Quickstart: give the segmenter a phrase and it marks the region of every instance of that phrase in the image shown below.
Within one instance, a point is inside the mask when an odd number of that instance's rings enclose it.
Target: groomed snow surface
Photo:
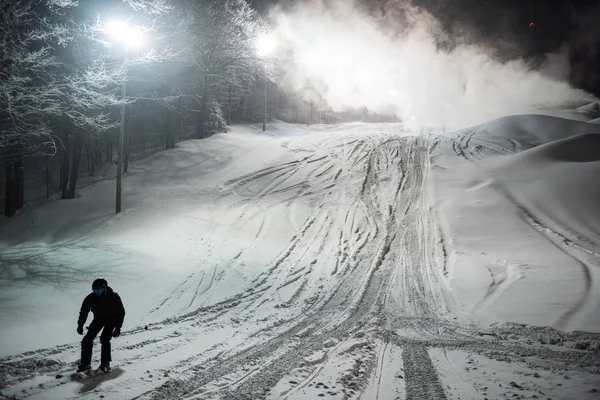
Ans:
[[[77,200],[34,203],[0,225],[0,397],[12,399],[383,399],[600,399],[600,130],[596,104],[587,108],[551,115],[511,116],[453,133],[410,129],[400,124],[351,124],[306,127],[273,122],[265,133],[255,126],[242,126],[204,140],[192,140],[133,164],[124,181],[124,212],[114,216],[114,181],[104,181],[80,191]],[[127,311],[122,336],[113,340],[113,366],[118,372],[100,379],[74,383],[69,378],[79,359],[80,337],[75,333],[78,308],[97,276],[103,276],[122,297]],[[99,362],[99,343],[95,344],[94,363]]]

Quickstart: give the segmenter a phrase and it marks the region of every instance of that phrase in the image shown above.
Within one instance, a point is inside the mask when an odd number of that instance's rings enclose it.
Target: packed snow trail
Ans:
[[[354,188],[346,188],[346,192],[354,195],[349,203],[352,213],[345,216],[346,221],[363,219],[367,221],[363,231],[367,238],[354,253],[353,258],[363,261],[343,268],[346,273],[331,290],[331,295],[320,304],[304,311],[303,315],[292,320],[289,328],[268,341],[221,362],[212,369],[202,369],[191,381],[195,387],[186,384],[181,392],[170,384],[157,390],[150,397],[157,398],[202,394],[206,386],[214,381],[215,377],[231,375],[236,368],[243,370],[250,364],[256,365],[249,374],[239,373],[244,379],[232,379],[234,384],[212,383],[218,387],[228,386],[229,390],[224,398],[256,398],[265,394],[292,369],[302,366],[305,359],[326,346],[326,342],[341,343],[366,329],[371,330],[388,319],[399,325],[397,319],[410,317],[412,322],[403,326],[407,335],[413,339],[424,334],[436,336],[439,315],[449,311],[435,302],[448,297],[433,260],[428,264],[431,243],[419,244],[417,231],[429,230],[430,224],[422,216],[423,170],[428,153],[425,139],[415,136],[409,137],[380,135],[368,137],[355,142],[354,146],[368,147],[368,153],[351,149],[349,153],[361,155],[360,159],[350,161],[348,174],[359,174],[357,167],[365,172]],[[282,182],[293,187],[304,187],[314,194],[315,184],[290,182],[289,177],[299,175],[298,165],[324,161],[336,153],[323,157],[318,153],[305,158],[299,163],[287,164],[246,176],[234,182],[235,193],[250,193],[255,181],[276,173],[275,182],[266,185],[272,191],[278,190]],[[422,367],[424,361],[429,361],[425,346],[413,345],[405,354],[405,365],[419,365],[419,369],[406,375],[407,384],[411,391],[427,382],[431,385],[430,393],[438,393],[441,387],[433,368]],[[257,290],[268,284],[263,293],[274,289],[271,280],[283,263],[280,257],[268,274],[257,282]],[[301,246],[302,251],[312,244],[313,236],[308,234],[316,218],[306,222],[293,240],[301,241],[308,236],[306,244]],[[399,284],[402,289],[399,294],[390,283]],[[257,197],[266,197],[270,192],[260,191]],[[293,250],[285,253],[286,257],[292,257]],[[270,301],[274,294],[270,294],[264,301]],[[328,214],[322,220],[336,217]],[[340,192],[327,192],[336,196]],[[310,332],[298,333],[308,328]],[[357,232],[351,225],[349,230]]]
[[[338,132],[320,132],[278,140],[291,154],[273,163],[230,177],[207,192],[224,212],[210,224],[212,237],[226,237],[241,233],[250,239],[224,261],[189,275],[148,313],[149,323],[122,333],[127,345],[116,339],[113,346],[114,357],[127,373],[97,390],[107,398],[168,399],[310,399],[324,397],[338,399],[413,399],[541,397],[550,389],[525,376],[537,374],[546,383],[572,375],[579,386],[569,388],[579,399],[594,398],[592,382],[599,374],[598,335],[508,324],[481,330],[457,304],[444,276],[448,266],[444,240],[430,198],[430,151],[441,143],[436,135],[416,134],[396,126],[373,132],[363,126]],[[2,393],[20,398],[85,398],[86,393],[75,393],[73,385],[52,377],[72,370],[79,351],[79,343],[3,358]],[[270,244],[269,237],[275,232],[283,244],[259,273],[236,293],[209,303],[219,284],[251,262],[251,254]],[[519,372],[519,376],[495,378],[500,364]],[[469,139],[461,136],[452,146],[460,157],[470,157],[462,144]],[[490,372],[474,379],[467,376],[476,364]],[[166,318],[153,318],[179,306],[186,310]],[[161,383],[144,372],[158,367]],[[38,371],[49,374],[45,381],[35,375]],[[565,342],[576,344],[570,348],[556,345]]]

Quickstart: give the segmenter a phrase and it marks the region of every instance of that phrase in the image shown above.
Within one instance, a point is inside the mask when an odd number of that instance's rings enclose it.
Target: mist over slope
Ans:
[[[472,44],[460,44],[460,38],[447,37],[439,23],[430,13],[401,2],[388,2],[387,6],[377,14],[369,13],[353,1],[305,1],[293,6],[275,8],[271,13],[284,72],[283,85],[290,91],[304,93],[306,99],[321,100],[335,110],[365,107],[376,112],[395,113],[403,120],[456,128],[464,127],[505,115],[530,113],[543,109],[554,109],[580,104],[595,98],[591,95],[534,69],[520,58],[502,62],[496,57],[492,49]],[[552,65],[544,65],[544,71],[552,71]]]

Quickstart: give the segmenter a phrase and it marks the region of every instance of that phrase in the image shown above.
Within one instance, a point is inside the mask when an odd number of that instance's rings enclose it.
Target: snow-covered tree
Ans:
[[[33,156],[53,157],[57,153],[61,158],[61,185],[63,198],[74,198],[82,150],[86,148],[96,155],[97,149],[89,149],[101,140],[108,145],[107,132],[120,123],[119,107],[135,99],[120,94],[123,83],[131,78],[132,71],[155,82],[146,84],[137,80],[134,86],[137,94],[149,99],[156,95],[143,93],[155,84],[168,89],[161,90],[160,103],[177,115],[186,115],[180,108],[197,113],[196,132],[199,137],[212,132],[225,130],[224,109],[230,117],[232,109],[244,99],[259,77],[263,76],[263,60],[256,55],[256,38],[265,30],[260,17],[244,0],[180,0],[175,9],[165,0],[0,0],[0,159],[5,171],[5,215],[11,215],[23,205],[24,193],[23,159]],[[119,16],[131,23],[145,26],[152,36],[152,46],[128,58],[129,75],[124,67],[124,57],[118,46],[107,39],[104,27],[108,16]],[[139,73],[139,64],[157,60],[162,61],[153,72]]]
[[[210,134],[220,132],[228,132],[227,124],[222,112],[221,108],[218,102],[213,101],[208,105],[207,115],[206,119],[204,123],[204,129],[205,133]]]
[[[121,118],[114,110],[129,100],[121,95],[121,87],[126,78],[122,53],[107,39],[106,24],[95,11],[102,10],[108,15],[112,9],[117,14],[130,15],[137,12],[138,19],[151,25],[152,20],[168,9],[167,1],[131,0],[123,1],[77,0],[0,0],[0,156],[6,173],[5,186],[5,215],[11,215],[23,205],[23,159],[32,156],[52,156],[59,151],[61,158],[61,185],[63,198],[74,198],[82,150],[85,143],[116,126]],[[152,61],[164,56],[149,49],[134,56],[132,61]]]
[[[197,102],[197,136],[202,137],[207,133],[205,124],[210,114],[211,105],[213,100],[230,109],[233,103],[240,100],[250,89],[261,72],[261,60],[256,54],[256,40],[264,30],[264,25],[256,11],[251,8],[245,0],[184,0],[180,5],[179,14],[174,17],[180,52],[177,61],[181,63],[184,73],[178,75],[187,77],[187,84],[181,85],[183,94],[193,94]],[[190,87],[194,92],[190,92]]]
[[[0,155],[5,172],[5,215],[11,215],[23,205],[24,178],[23,163],[24,157],[39,154],[54,154],[59,146],[56,138],[52,133],[51,122],[53,117],[61,116],[60,100],[61,92],[55,75],[60,65],[52,45],[63,45],[69,38],[67,31],[61,26],[51,24],[39,17],[39,7],[45,7],[50,13],[50,9],[63,8],[54,1],[45,2],[33,0],[27,1],[0,0]],[[69,1],[64,1],[65,7],[73,6]]]

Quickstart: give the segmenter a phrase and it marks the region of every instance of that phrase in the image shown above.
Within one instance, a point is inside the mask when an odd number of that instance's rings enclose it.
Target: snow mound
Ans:
[[[518,154],[497,158],[491,163],[490,174],[497,185],[520,210],[523,218],[543,236],[576,262],[570,268],[563,262],[556,261],[548,266],[547,271],[555,270],[552,274],[555,280],[561,276],[572,288],[579,287],[579,298],[561,318],[558,323],[569,321],[575,325],[582,324],[591,330],[597,330],[600,325],[598,310],[600,309],[600,287],[597,283],[600,278],[600,272],[597,267],[600,254],[600,173],[600,134],[582,134],[545,144]]]
[[[263,123],[257,123],[250,125],[233,125],[239,129],[247,129],[255,133],[265,134],[265,135],[274,137],[283,136],[292,136],[309,134],[310,130],[307,126],[298,124],[290,124],[280,120],[272,119],[267,122],[266,131],[263,132]]]
[[[600,169],[600,134],[583,134],[552,142],[514,155],[499,158],[495,161],[491,170],[495,178],[522,204],[558,230],[566,229],[581,236],[591,239],[596,243],[600,243],[600,187],[599,183]]]
[[[596,102],[593,102],[574,109],[558,110],[551,110],[549,109],[536,111],[535,114],[542,115],[551,116],[563,119],[579,121],[584,122],[589,122],[600,117],[600,103]]]
[[[524,149],[582,134],[599,133],[598,127],[593,124],[545,115],[520,115],[518,116],[509,116],[500,118],[481,125],[457,132],[458,135],[468,132],[472,132],[475,138],[482,138],[487,140],[508,141],[521,145]]]
[[[443,146],[438,146],[433,153],[432,160],[435,197],[440,209],[442,229],[448,239],[447,251],[450,255],[448,279],[463,305],[484,321],[513,321],[568,330],[600,331],[600,271],[597,267],[600,257],[600,180],[600,128],[595,124],[541,115],[522,115],[502,118],[451,134],[448,142],[455,154],[449,154]]]
[[[593,102],[586,105],[577,108],[576,111],[582,113],[592,115],[596,115],[596,116],[600,115],[600,102]]]
[[[600,161],[600,134],[584,134],[556,141],[540,146],[536,148],[514,156],[514,158],[523,159],[524,163],[528,159],[544,160],[549,162],[556,161],[579,162],[589,162]]]

